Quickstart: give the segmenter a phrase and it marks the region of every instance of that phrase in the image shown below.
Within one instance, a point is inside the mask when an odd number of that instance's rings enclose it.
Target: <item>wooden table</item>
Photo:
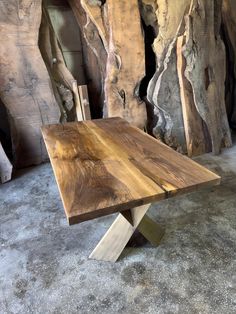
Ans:
[[[150,219],[146,214],[151,203],[183,193],[190,192],[202,187],[220,183],[220,177],[188,158],[176,152],[164,144],[131,125],[120,117],[96,120],[44,126],[42,130],[44,138],[69,223],[74,224],[116,212],[120,213],[108,231],[91,254],[90,258],[109,261],[116,261],[134,232],[136,228],[154,245],[158,245],[164,232],[157,223]]]

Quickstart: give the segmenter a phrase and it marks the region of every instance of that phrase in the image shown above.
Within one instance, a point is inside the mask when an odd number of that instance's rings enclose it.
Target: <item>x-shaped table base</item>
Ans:
[[[101,240],[96,247],[89,257],[93,259],[114,262],[118,259],[136,229],[154,246],[158,246],[164,234],[164,229],[150,218],[146,214],[151,204],[148,204],[125,211],[119,214],[118,216]]]

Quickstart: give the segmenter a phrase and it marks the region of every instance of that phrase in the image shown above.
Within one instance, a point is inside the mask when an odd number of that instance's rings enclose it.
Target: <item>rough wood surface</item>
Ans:
[[[135,126],[142,128],[146,125],[146,107],[139,97],[139,88],[141,81],[145,75],[145,60],[144,41],[141,28],[139,8],[137,0],[132,0],[128,1],[124,0],[118,1],[112,0],[107,2],[109,39],[107,70],[105,85],[105,93],[107,112],[107,117],[119,116],[124,118]]]
[[[182,105],[183,118],[188,156],[190,157],[198,155],[203,154],[208,151],[211,151],[211,147],[209,141],[204,131],[206,128],[202,119],[197,111],[195,106],[193,92],[192,87],[190,83],[186,78],[184,73],[186,68],[186,61],[182,53],[182,50],[185,43],[186,37],[184,36],[179,36],[177,40],[177,65],[178,77],[180,88],[181,101]],[[209,145],[209,148],[206,146]]]
[[[83,54],[85,74],[87,79],[87,83],[90,99],[91,110],[94,118],[101,118],[103,114],[104,100],[104,84],[106,68],[107,57],[107,53],[102,40],[98,31],[96,27],[90,18],[88,13],[81,4],[81,0],[69,0],[70,5],[73,11],[81,30],[82,35],[83,50]],[[93,5],[97,6],[99,4],[97,2]]]
[[[124,120],[119,118],[96,120],[58,125],[46,126],[42,128],[43,134],[68,219],[70,224],[79,222],[115,212],[125,210],[171,196],[180,193],[192,191],[202,186],[219,183],[220,178],[205,168],[178,153],[142,131],[132,126]]]
[[[183,53],[186,59],[186,68],[185,75],[192,85],[195,103],[197,109],[201,117],[206,124],[211,138],[212,147],[212,151],[218,155],[222,147],[228,147],[232,145],[231,136],[225,106],[225,92],[224,85],[226,72],[225,61],[225,50],[224,45],[220,37],[221,9],[222,1],[202,1],[192,0],[190,9],[186,19],[186,44]]]
[[[12,172],[13,167],[4,151],[0,141],[0,183],[4,183],[10,180],[11,180]]]
[[[38,47],[38,32],[41,19],[41,0],[25,0],[21,1],[14,0],[10,1],[0,1],[0,97],[6,108],[9,114],[11,129],[11,134],[15,159],[15,165],[21,167],[39,163],[46,160],[48,157],[42,138],[40,130],[40,125],[51,123],[58,123],[60,116],[59,108],[54,97],[50,80]]]
[[[153,12],[154,8],[153,3],[149,8],[153,8],[151,11],[146,10],[143,14],[150,15],[156,14],[158,24],[157,29],[157,36],[154,42],[153,47],[157,62],[157,69],[149,84],[147,94],[148,101],[153,105],[153,114],[156,119],[156,123],[153,128],[153,133],[170,146],[182,152],[190,151],[190,155],[209,151],[209,135],[212,151],[217,154],[223,146],[231,146],[231,137],[225,107],[224,92],[225,68],[225,54],[223,42],[220,37],[221,9],[222,1],[194,0],[156,0],[157,10]],[[205,140],[200,146],[196,146],[194,133],[188,132],[185,137],[186,125],[186,112],[182,112],[182,106],[186,107],[187,95],[195,108],[195,116],[199,115],[198,121],[204,120],[204,134],[200,133],[200,141]],[[186,61],[180,75],[177,70],[177,60],[176,55],[177,39],[185,35],[186,41],[182,48],[182,54]],[[189,95],[189,86],[193,91]],[[144,5],[149,1],[143,0]],[[195,144],[190,149],[191,143]]]
[[[145,128],[147,116],[145,103],[139,98],[139,88],[141,81],[145,75],[145,64],[144,41],[142,32],[138,2],[137,0],[107,1],[104,5],[99,1],[82,0],[80,5],[78,0],[70,0],[71,5],[79,18],[81,24],[82,24],[86,40],[96,56],[100,66],[104,91],[105,93],[105,102],[103,110],[103,116],[107,117],[119,116],[124,118],[132,124],[141,128]],[[81,17],[81,8],[86,17],[86,24]],[[106,63],[103,62],[107,59]]]
[[[148,100],[153,106],[153,113],[156,118],[156,123],[153,128],[154,135],[173,148],[180,152],[186,152],[186,142],[184,129],[180,91],[177,72],[176,57],[176,44],[177,38],[182,29],[181,29],[186,9],[189,6],[190,0],[168,0],[164,1],[160,0],[156,0],[157,10],[154,12],[156,15],[158,26],[158,31],[152,47],[156,57],[157,66],[156,71],[148,86],[147,95]]]
[[[79,121],[83,120],[82,112],[80,108],[80,101],[77,86],[77,82],[67,67],[60,46],[57,36],[53,28],[51,20],[46,7],[43,7],[43,15],[40,35],[40,46],[42,54],[52,79],[56,86],[58,92],[61,97],[62,102],[63,106],[63,112],[65,112],[66,120],[71,121],[75,121],[75,107],[76,109],[76,114]]]

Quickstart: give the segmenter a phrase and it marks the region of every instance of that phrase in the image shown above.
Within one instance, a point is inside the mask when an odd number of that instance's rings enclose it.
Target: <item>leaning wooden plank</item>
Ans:
[[[203,121],[198,112],[195,106],[192,87],[189,81],[185,78],[186,61],[182,53],[182,49],[185,42],[185,36],[179,36],[177,40],[177,67],[178,77],[180,88],[181,101],[182,105],[183,119],[185,130],[186,141],[187,147],[188,156],[190,157],[198,155],[203,154],[207,151],[207,138],[205,138]]]
[[[89,99],[88,94],[87,85],[80,85],[82,86],[78,86],[80,101],[81,106],[83,115],[83,119],[86,120],[91,120],[91,115],[90,110]]]
[[[7,181],[11,180],[12,172],[13,167],[5,153],[1,144],[0,142],[0,182],[3,183],[7,182]]]
[[[89,257],[93,259],[114,262],[116,262],[129,240],[138,226],[148,210],[150,206],[150,204],[142,206],[131,209],[134,222],[133,226],[121,213],[119,215],[101,240],[96,247]]]
[[[102,117],[103,108],[104,104],[104,84],[107,58],[107,54],[105,49],[100,35],[96,27],[83,7],[80,0],[69,0],[69,3],[75,15],[77,21],[81,30],[82,35],[82,43],[84,62],[84,68],[86,73],[88,89],[90,97],[90,101],[91,111],[95,114],[94,118],[98,118]],[[94,5],[96,6],[99,4],[95,1]]]
[[[145,127],[147,118],[146,107],[145,103],[141,101],[139,93],[139,88],[141,81],[145,75],[145,57],[144,40],[142,32],[138,1],[136,0],[119,0],[109,0],[107,3],[107,22],[109,34],[107,69],[105,84],[105,98],[108,117],[114,117],[121,116],[134,125],[142,129]]]
[[[42,59],[38,46],[38,34],[41,18],[41,0],[21,1],[14,0],[10,1],[0,1],[0,97],[6,108],[9,114],[11,129],[11,134],[15,158],[14,162],[17,167],[21,167],[40,163],[48,159],[48,156],[43,142],[40,130],[41,125],[52,123],[58,123],[60,118],[60,112],[53,93],[50,79],[45,65]]]
[[[74,121],[73,112],[73,107],[77,108],[76,109],[76,113],[78,121],[82,121],[83,119],[82,112],[80,106],[80,101],[77,86],[77,82],[71,73],[68,69],[65,63],[64,59],[57,36],[53,28],[51,20],[46,8],[44,6],[43,10],[43,14],[40,43],[41,50],[45,61],[51,74],[52,78],[56,84],[60,95],[63,101],[65,108],[69,114],[71,110],[70,119]],[[70,95],[69,100],[67,100],[68,96],[68,91]]]
[[[176,61],[176,41],[178,37],[184,29],[182,26],[186,9],[188,8],[191,0],[155,0],[155,6],[148,5],[148,7],[153,9],[146,11],[147,18],[153,20],[153,15],[156,16],[156,21],[158,25],[155,30],[157,36],[154,41],[152,46],[156,57],[156,71],[149,83],[147,93],[147,98],[154,108],[153,115],[153,134],[169,146],[184,154],[186,151],[186,142],[179,86]],[[150,1],[141,1],[146,3]]]
[[[108,118],[110,119],[92,120],[42,127],[43,134],[63,202],[68,221],[72,224],[117,212],[119,212],[181,193],[193,191],[201,187],[220,183],[220,177],[188,158],[176,152],[164,144],[135,127],[131,126],[127,121],[119,118]]]
[[[108,53],[108,37],[109,37],[106,29],[106,25],[104,22],[104,14],[103,14],[105,6],[100,2],[94,3],[89,0],[81,0],[81,4],[87,15],[95,26],[102,40],[104,47]]]
[[[186,44],[183,49],[183,54],[186,60],[186,69],[185,74],[193,89],[195,105],[200,115],[206,124],[211,138],[212,150],[215,154],[219,153],[222,147],[228,147],[232,145],[231,135],[228,122],[225,105],[225,90],[224,86],[226,73],[225,59],[226,61],[225,48],[220,33],[222,3],[219,1],[204,1],[192,0],[190,8],[185,20],[186,22]]]

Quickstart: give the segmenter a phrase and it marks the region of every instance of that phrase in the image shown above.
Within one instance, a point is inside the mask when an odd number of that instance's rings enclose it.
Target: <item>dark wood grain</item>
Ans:
[[[70,224],[75,223],[131,208],[169,197],[178,193],[192,191],[200,187],[220,183],[220,177],[188,158],[176,152],[157,140],[131,125],[121,118],[111,118],[98,120],[68,123],[63,125],[54,125],[44,126],[42,130],[46,145],[53,168],[68,219]]]

